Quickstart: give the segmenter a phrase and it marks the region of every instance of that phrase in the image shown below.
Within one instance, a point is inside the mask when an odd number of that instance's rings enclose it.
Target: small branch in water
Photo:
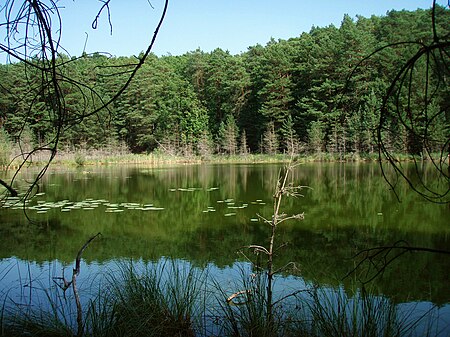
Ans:
[[[72,287],[75,298],[77,309],[77,332],[76,337],[82,337],[83,333],[82,308],[76,284],[76,279],[80,272],[80,266],[81,256],[83,252],[92,241],[102,233],[98,233],[90,238],[82,247],[77,254],[75,268],[73,269],[72,280]]]
[[[71,285],[73,290],[74,295],[77,309],[77,332],[76,337],[81,337],[83,334],[82,308],[76,283],[76,279],[80,272],[81,257],[83,252],[94,239],[101,235],[101,233],[97,233],[97,234],[93,236],[88,240],[86,242],[81,248],[78,252],[75,263],[75,267],[73,270],[71,282],[66,280],[64,274],[64,268],[63,271],[62,277],[54,277],[53,280],[57,285],[59,287],[63,290],[65,297],[65,292]],[[57,282],[56,280],[62,280],[62,285]]]
[[[57,286],[63,290],[64,300],[65,298],[65,293],[67,289],[71,286],[72,282],[71,280],[70,282],[65,279],[64,271],[64,267],[63,269],[62,273],[62,277],[53,277],[53,281]],[[62,284],[59,283],[55,280],[61,280],[62,282]]]
[[[246,248],[250,249],[254,249],[254,251],[255,253],[262,252],[268,255],[269,253],[269,252],[265,247],[258,245],[250,245],[245,247]]]
[[[240,304],[244,304],[246,302],[239,302],[237,303],[233,301],[235,298],[241,295],[246,294],[250,294],[251,292],[251,290],[249,288],[248,290],[244,290],[234,293],[227,298],[226,301],[229,305],[231,303],[236,305]]]
[[[306,292],[310,292],[311,291],[308,287],[307,289],[300,289],[291,293],[288,294],[280,298],[276,301],[273,302],[274,307],[275,306],[279,303],[283,301],[288,298],[295,296],[300,293]]]
[[[76,272],[76,275],[78,275],[80,271],[80,266],[81,256],[83,252],[92,241],[97,237],[101,235],[101,233],[99,232],[88,240],[82,247],[79,251],[76,258],[76,262],[74,272]]]

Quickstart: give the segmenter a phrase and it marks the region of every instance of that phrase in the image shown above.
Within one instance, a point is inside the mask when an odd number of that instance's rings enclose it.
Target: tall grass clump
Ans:
[[[306,302],[310,317],[310,321],[309,326],[304,330],[309,330],[309,336],[319,336],[323,337],[332,336],[381,336],[385,337],[396,336],[407,336],[411,327],[406,318],[399,315],[396,305],[387,298],[371,294],[364,291],[359,292],[350,298],[342,288],[334,289],[322,287],[320,288],[315,288],[311,295],[311,299]]]
[[[77,309],[74,305],[74,297],[68,290],[67,294],[55,286],[46,289],[45,285],[38,285],[42,296],[27,303],[4,302],[0,312],[0,336],[53,336],[57,337],[70,336],[183,336],[198,336],[205,335],[203,326],[204,298],[205,274],[189,265],[166,261],[162,263],[147,265],[127,263],[107,272],[105,277],[99,280],[100,275],[95,277],[96,281],[92,283],[89,296],[83,302],[83,329],[77,329]]]
[[[4,301],[2,309],[1,336],[52,336],[57,337],[70,336],[74,336],[74,328],[76,325],[74,318],[75,314],[74,308],[69,304],[73,299],[60,295],[55,288],[45,289],[41,284],[38,287],[43,295],[39,300],[32,303],[13,302],[8,304]]]
[[[270,308],[271,312],[268,312],[267,283],[267,277],[262,273],[257,272],[249,275],[242,271],[239,279],[235,280],[232,288],[241,290],[234,293],[230,296],[229,291],[219,284],[216,285],[217,291],[216,295],[218,316],[220,316],[217,335],[222,336],[233,336],[237,337],[252,336],[270,337],[275,336],[288,336],[292,335],[292,325],[286,314],[282,306],[276,305]],[[294,314],[290,309],[288,314]]]
[[[196,271],[190,267],[184,267],[171,262],[157,267],[140,270],[134,265],[121,266],[117,275],[112,276],[109,282],[113,304],[111,308],[112,322],[112,330],[115,336],[195,336],[197,331],[201,330],[202,301],[200,289],[203,284],[201,273]]]
[[[119,336],[115,330],[115,325],[116,320],[115,311],[115,304],[114,299],[108,288],[105,284],[100,284],[97,288],[95,295],[88,302],[86,309],[85,328],[86,336],[98,337],[109,336]]]

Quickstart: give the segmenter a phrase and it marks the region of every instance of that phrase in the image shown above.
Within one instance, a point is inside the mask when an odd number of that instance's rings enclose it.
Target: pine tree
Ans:
[[[263,136],[262,142],[262,146],[263,152],[270,155],[274,155],[278,153],[278,150],[279,144],[277,135],[275,131],[275,126],[274,122],[270,122],[267,126],[266,130]]]
[[[221,146],[222,151],[230,155],[235,155],[237,150],[237,141],[238,131],[234,117],[231,114],[226,117],[228,118],[220,124],[219,133],[219,139]]]
[[[247,155],[249,152],[248,146],[247,143],[247,138],[245,129],[243,129],[241,134],[239,146],[239,154],[243,155]]]
[[[310,123],[310,127],[308,130],[308,138],[309,148],[313,153],[320,154],[323,152],[324,142],[324,136],[325,138],[323,123],[319,121],[315,121]]]
[[[283,146],[285,151],[289,154],[294,155],[292,154],[297,154],[299,151],[299,142],[296,135],[294,128],[293,120],[291,115],[290,115],[283,121],[281,130],[283,137]]]

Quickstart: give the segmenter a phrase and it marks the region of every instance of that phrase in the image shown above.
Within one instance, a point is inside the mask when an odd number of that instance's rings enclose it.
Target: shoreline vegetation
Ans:
[[[405,308],[386,297],[372,293],[369,286],[348,294],[340,288],[332,288],[312,283],[298,290],[293,296],[275,297],[270,323],[267,316],[266,273],[254,270],[241,270],[240,275],[227,287],[213,279],[207,271],[177,263],[169,259],[161,263],[142,266],[134,262],[124,262],[103,275],[89,275],[94,280],[102,279],[97,286],[92,284],[88,290],[80,289],[78,294],[56,283],[47,287],[42,284],[35,285],[35,289],[43,292],[44,296],[34,300],[24,295],[12,302],[3,298],[0,313],[0,336],[180,336],[307,336],[311,337],[334,336],[406,336],[417,335],[430,336],[444,333],[448,327],[439,322],[439,309],[435,305],[423,310],[417,303]],[[79,312],[75,300],[78,295],[83,301]],[[239,294],[238,299],[228,302],[229,295]],[[27,287],[26,282],[21,280],[19,287]],[[49,274],[49,279],[62,279]]]
[[[84,149],[76,151],[59,151],[51,163],[51,167],[65,166],[72,167],[132,164],[140,164],[154,166],[165,165],[188,164],[215,163],[286,163],[293,159],[303,162],[379,162],[380,158],[377,152],[358,154],[360,153],[349,153],[342,155],[337,155],[325,152],[313,153],[298,153],[292,154],[284,153],[274,154],[254,153],[236,154],[232,155],[228,154],[213,154],[205,156],[199,155],[182,155],[168,154],[161,151],[154,151],[150,153],[132,153],[124,149],[114,150],[106,148],[102,149]],[[396,161],[427,161],[431,160],[439,162],[443,157],[441,153],[435,153],[426,156],[399,154],[393,155]],[[22,155],[14,155],[11,161],[8,156],[0,165],[0,170],[6,171],[11,170],[15,170],[24,164]],[[26,167],[37,167],[44,165],[48,162],[48,156],[46,152],[41,151],[33,154],[27,161]]]

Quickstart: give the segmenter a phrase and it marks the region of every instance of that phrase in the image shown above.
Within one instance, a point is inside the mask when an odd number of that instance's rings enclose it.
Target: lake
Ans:
[[[25,206],[9,199],[0,210],[0,232],[2,240],[0,252],[0,295],[5,296],[5,289],[18,288],[9,291],[8,296],[23,296],[23,287],[38,279],[41,286],[64,268],[71,268],[77,252],[87,239],[99,232],[103,235],[91,244],[83,254],[82,275],[92,275],[118,262],[132,259],[141,263],[159,263],[169,258],[200,269],[208,268],[217,277],[229,283],[247,263],[245,257],[237,252],[251,244],[266,245],[271,231],[262,219],[271,217],[273,210],[273,193],[282,164],[203,164],[155,168],[140,166],[111,166],[53,169],[44,177],[38,194]],[[288,214],[304,213],[304,220],[283,222],[277,230],[276,246],[282,246],[275,258],[276,267],[293,261],[299,268],[283,272],[277,287],[292,286],[292,278],[301,283],[315,283],[351,294],[357,290],[361,281],[367,281],[375,274],[366,262],[355,272],[344,278],[359,260],[352,257],[363,249],[403,242],[411,245],[449,251],[450,246],[449,205],[431,204],[410,191],[406,183],[398,186],[399,201],[384,180],[376,163],[308,163],[297,166],[289,178],[294,184],[304,186],[301,197],[284,199],[282,210]],[[370,283],[371,290],[401,305],[413,304],[425,311],[434,306],[446,321],[450,321],[450,256],[421,252],[409,252],[394,260],[385,271]],[[22,174],[19,181],[24,184],[34,177],[31,170]]]

